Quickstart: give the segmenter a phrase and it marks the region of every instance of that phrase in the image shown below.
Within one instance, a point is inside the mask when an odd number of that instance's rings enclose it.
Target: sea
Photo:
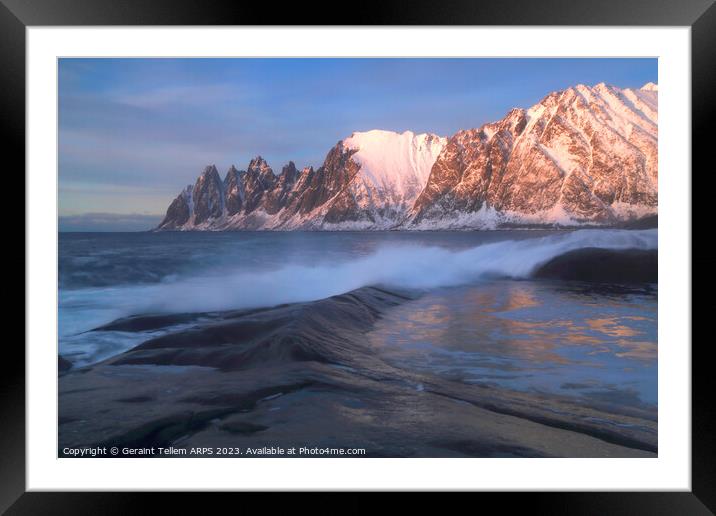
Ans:
[[[415,292],[412,300],[388,310],[365,336],[367,344],[388,363],[401,368],[427,372],[460,382],[573,397],[588,405],[635,408],[657,413],[657,284],[593,284],[574,281],[535,280],[531,275],[536,267],[571,250],[587,248],[632,249],[657,249],[657,230],[582,229],[578,230],[521,230],[453,232],[203,232],[59,233],[59,304],[58,309],[59,353],[79,368],[116,356],[151,338],[185,328],[188,323],[142,332],[90,331],[122,317],[147,314],[188,314],[271,306],[322,299],[366,286],[381,286]]]

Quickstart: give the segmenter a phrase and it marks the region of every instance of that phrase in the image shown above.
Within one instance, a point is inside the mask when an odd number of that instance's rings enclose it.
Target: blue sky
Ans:
[[[183,186],[193,182],[206,164],[216,164],[222,174],[232,164],[243,170],[252,157],[261,154],[276,171],[291,159],[300,167],[321,164],[330,147],[353,132],[377,128],[398,131],[433,132],[444,136],[500,118],[513,107],[529,107],[550,92],[579,83],[592,85],[603,81],[621,87],[638,87],[657,78],[657,59],[61,59],[59,66],[59,204],[61,229],[82,229],[81,220],[102,220],[109,229],[134,229],[137,224],[127,225],[127,215],[140,216],[137,220],[159,218]],[[113,227],[111,214],[123,215]]]

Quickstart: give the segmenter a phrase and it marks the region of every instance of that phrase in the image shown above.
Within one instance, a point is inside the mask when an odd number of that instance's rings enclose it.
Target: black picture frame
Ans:
[[[19,171],[25,168],[25,30],[28,26],[97,25],[344,25],[518,25],[691,26],[692,76],[692,154],[694,167],[707,163],[716,103],[716,7],[713,0],[503,0],[495,3],[461,0],[441,4],[433,1],[402,2],[387,0],[353,9],[296,3],[279,6],[263,2],[230,2],[182,0],[0,0],[0,99],[5,156],[15,158],[6,170],[7,180],[15,179],[15,197],[22,188]],[[714,382],[707,357],[709,340],[692,345],[692,492],[610,493],[564,493],[484,494],[497,499],[504,511],[520,507],[551,514],[710,514],[716,511],[716,434],[712,397]],[[4,369],[0,377],[0,510],[12,514],[119,514],[148,512],[147,502],[161,496],[153,494],[105,493],[25,493],[25,353],[14,338],[4,341]],[[344,512],[363,512],[376,504],[375,493],[359,498],[355,494],[340,503]],[[162,512],[168,512],[172,503],[189,512],[196,497],[172,493],[162,498]],[[692,321],[714,307],[714,302],[693,303]],[[692,271],[704,271],[713,259],[692,257]],[[693,191],[693,207],[708,205],[700,196],[707,195],[703,188]],[[11,264],[19,268],[26,258],[24,251],[12,256]],[[420,504],[424,503],[421,496],[412,497]],[[323,499],[322,507],[333,502]],[[700,281],[701,290],[709,287]]]

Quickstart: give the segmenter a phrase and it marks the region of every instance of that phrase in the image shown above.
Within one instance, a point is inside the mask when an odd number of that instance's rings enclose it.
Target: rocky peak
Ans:
[[[204,170],[197,180],[192,191],[194,223],[199,225],[211,218],[216,218],[222,216],[224,203],[223,192],[223,184],[215,165],[208,165]]]
[[[459,213],[473,225],[493,224],[497,212],[505,220],[510,217],[521,222],[576,224],[585,221],[605,223],[656,210],[656,99],[638,97],[630,90],[601,83],[591,87],[581,85],[551,93],[526,111],[513,109],[500,121],[484,125],[477,134],[471,131],[462,131],[454,136],[433,167],[428,183],[413,208],[413,223],[432,228],[425,220],[443,219],[439,224],[451,224]]]
[[[240,211],[243,203],[245,194],[244,183],[242,176],[244,172],[238,171],[233,164],[231,165],[224,180],[225,206],[228,215],[232,216]]]
[[[289,161],[289,163],[283,167],[281,172],[280,177],[284,177],[286,182],[292,183],[296,179],[298,172],[295,165],[293,161]]]
[[[159,225],[157,229],[170,230],[178,229],[188,223],[191,217],[193,209],[192,197],[193,185],[188,184],[172,202],[168,208],[164,219]]]
[[[360,166],[350,158],[357,150],[346,148],[343,141],[339,141],[328,153],[322,166],[318,168],[314,174],[311,182],[310,191],[305,198],[302,210],[305,213],[323,204],[344,188],[357,173]]]
[[[260,155],[251,160],[247,168],[247,172],[258,177],[268,185],[273,183],[276,177],[272,169],[268,164]]]
[[[207,165],[203,170],[198,179],[197,178],[197,183],[201,183],[212,182],[219,179],[219,174],[217,169],[215,165]]]
[[[267,214],[272,215],[278,212],[287,205],[289,195],[295,185],[298,173],[294,163],[291,161],[281,169],[282,170],[274,184],[272,189],[266,191],[261,202],[261,206]]]
[[[246,213],[252,212],[260,206],[265,192],[272,190],[277,179],[273,171],[266,161],[260,155],[251,160],[247,168],[244,185],[245,189],[245,198],[244,209]]]
[[[222,182],[217,169],[215,165],[208,165],[203,170],[196,182],[193,188],[193,197],[195,201],[204,193],[215,188],[221,190],[221,186]]]
[[[315,169],[311,166],[307,166],[302,169],[297,175],[296,179],[295,188],[298,191],[302,191],[306,189],[306,185],[310,183],[315,173]]]
[[[235,177],[239,175],[240,171],[236,168],[234,164],[232,164],[228,170],[225,178],[225,182],[229,177]]]

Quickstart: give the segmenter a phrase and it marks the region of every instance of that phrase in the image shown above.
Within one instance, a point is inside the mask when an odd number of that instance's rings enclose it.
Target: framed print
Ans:
[[[502,9],[459,2],[442,10],[357,10],[349,26],[339,19],[312,26],[308,11],[297,17],[231,5],[202,8],[183,2],[118,10],[114,3],[3,2],[4,112],[11,130],[7,146],[26,173],[26,347],[10,364],[3,395],[3,507],[14,515],[67,507],[67,511],[130,510],[124,494],[69,495],[71,491],[531,491],[529,504],[550,511],[708,512],[714,509],[708,363],[692,340],[692,202],[691,167],[704,152],[712,108],[715,10],[710,1],[679,4],[550,2],[502,4]]]

